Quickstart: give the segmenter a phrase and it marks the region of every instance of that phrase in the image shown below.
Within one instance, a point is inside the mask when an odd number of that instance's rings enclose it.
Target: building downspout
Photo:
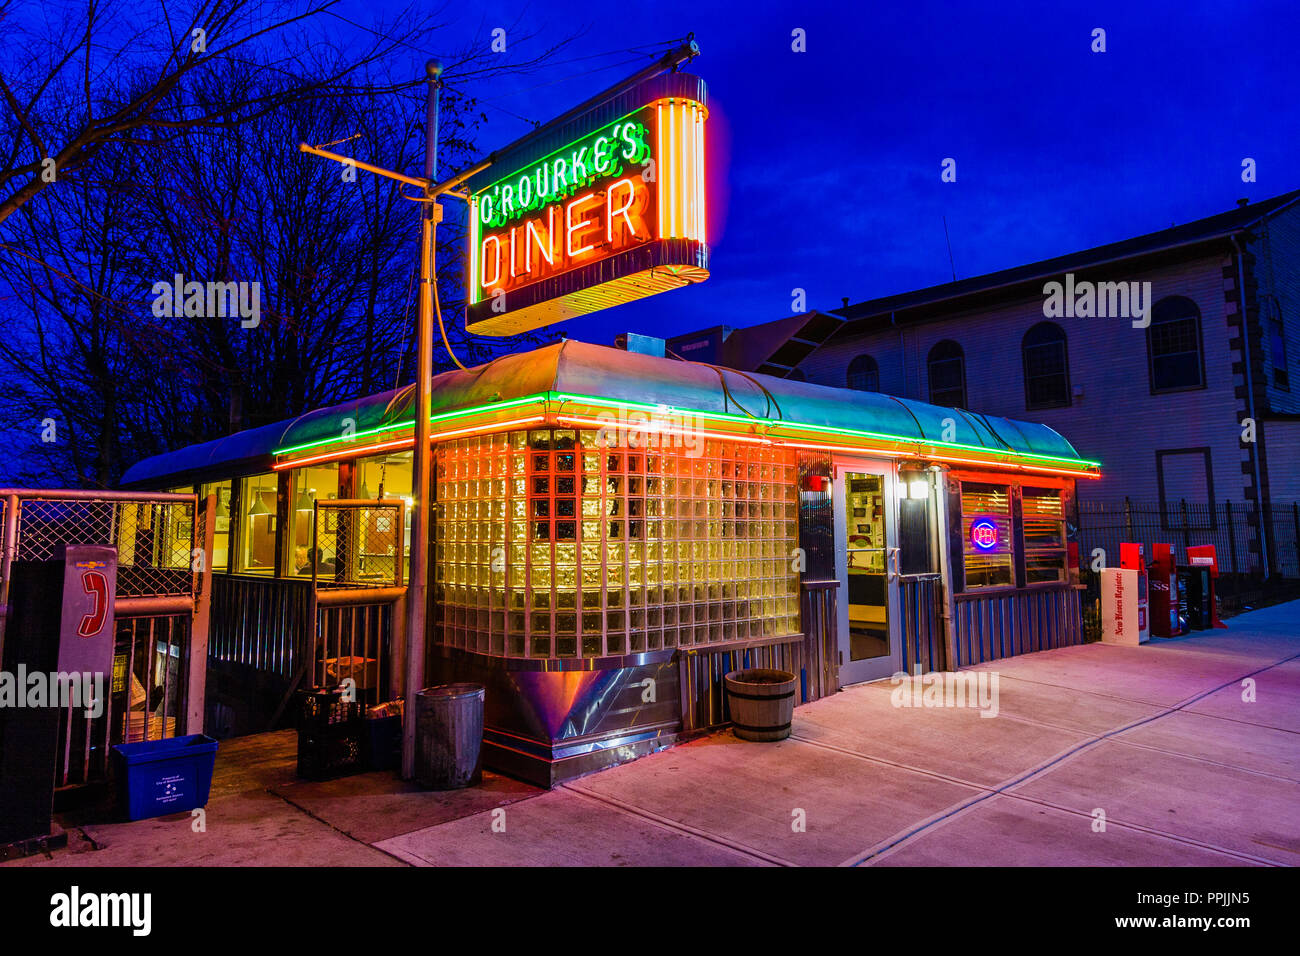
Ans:
[[[1258,429],[1259,425],[1255,410],[1252,369],[1244,284],[1244,253],[1237,240],[1237,235],[1231,234],[1229,239],[1235,251],[1237,270],[1238,307],[1240,316],[1247,406],[1248,416]],[[1269,536],[1263,508],[1264,492],[1258,454],[1258,434],[1251,444],[1250,452],[1256,491],[1257,516],[1260,540],[1261,556],[1265,580],[1269,577],[1271,572],[1269,557]]]

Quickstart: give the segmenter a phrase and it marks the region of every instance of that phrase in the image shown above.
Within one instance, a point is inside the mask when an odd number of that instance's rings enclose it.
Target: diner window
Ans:
[[[240,572],[269,575],[274,573],[277,524],[277,495],[278,475],[266,474],[241,479],[240,490],[240,508],[242,512],[240,547],[238,553],[237,568]]]
[[[1010,487],[1006,485],[961,482],[961,500],[965,586],[967,590],[982,588],[1010,586],[1014,583]]]
[[[231,520],[231,507],[232,481],[227,481],[201,485],[199,506],[202,510],[206,496],[215,495],[216,499],[212,559],[212,571],[229,571],[229,551]]]
[[[964,354],[960,345],[953,340],[945,340],[935,345],[930,351],[928,358],[928,368],[930,403],[936,405],[958,408],[964,408],[967,402],[966,398],[964,368]]]
[[[1022,349],[1026,402],[1026,408],[1031,410],[1071,405],[1068,367],[1066,334],[1058,324],[1041,321],[1029,329],[1022,341]]]
[[[332,577],[336,569],[335,535],[318,534],[313,558],[312,523],[316,504],[338,499],[339,465],[335,462],[292,470],[290,477],[290,509],[289,520],[291,528],[284,573],[288,576],[311,576],[314,565],[318,575]]]
[[[1152,392],[1177,391],[1204,387],[1204,381],[1199,310],[1189,298],[1173,296],[1162,299],[1152,307],[1150,323],[1147,330],[1150,384]]]
[[[412,492],[413,483],[413,451],[406,451],[397,453],[358,460],[354,479],[357,499],[402,499],[404,503],[404,549],[406,569],[403,580],[409,580],[409,569],[412,519],[414,507]]]
[[[847,370],[847,387],[851,389],[874,392],[879,392],[879,368],[875,359],[869,355],[856,356],[850,363]]]
[[[1025,487],[1022,492],[1023,531],[1025,560],[1025,580],[1027,585],[1065,581],[1067,572],[1066,558],[1067,550],[1065,520],[1062,495],[1060,489],[1040,489]]]

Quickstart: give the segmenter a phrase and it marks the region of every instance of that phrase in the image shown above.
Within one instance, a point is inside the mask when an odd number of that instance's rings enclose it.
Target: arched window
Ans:
[[[961,346],[951,340],[944,340],[937,344],[930,350],[928,358],[928,370],[930,402],[936,405],[964,408],[966,404],[964,365],[964,354]]]
[[[1205,387],[1201,340],[1200,313],[1194,302],[1184,297],[1172,296],[1163,299],[1153,305],[1147,332],[1151,392],[1175,391]]]
[[[856,357],[850,362],[847,371],[847,387],[851,389],[875,392],[879,391],[879,370],[877,362],[871,356],[863,354]]]
[[[1060,326],[1051,322],[1039,322],[1029,329],[1023,338],[1022,345],[1026,403],[1027,410],[1067,406],[1071,404],[1066,334]]]

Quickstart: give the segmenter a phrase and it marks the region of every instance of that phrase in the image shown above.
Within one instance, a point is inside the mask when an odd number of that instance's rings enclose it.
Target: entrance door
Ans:
[[[898,569],[898,549],[893,525],[894,477],[888,465],[864,462],[838,462],[835,471],[836,568],[839,582],[838,615],[841,684],[848,684],[888,677],[900,670],[901,654],[897,631],[896,608]]]

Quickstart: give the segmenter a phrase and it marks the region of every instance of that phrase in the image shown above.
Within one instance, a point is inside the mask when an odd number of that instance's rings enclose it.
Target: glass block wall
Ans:
[[[440,444],[437,449],[436,599],[439,606],[439,641],[446,646],[499,656],[540,658],[599,657],[797,633],[799,629],[796,455],[790,452],[746,443],[699,439],[688,447],[668,440],[652,447],[604,446],[599,431],[548,428],[480,436]]]

